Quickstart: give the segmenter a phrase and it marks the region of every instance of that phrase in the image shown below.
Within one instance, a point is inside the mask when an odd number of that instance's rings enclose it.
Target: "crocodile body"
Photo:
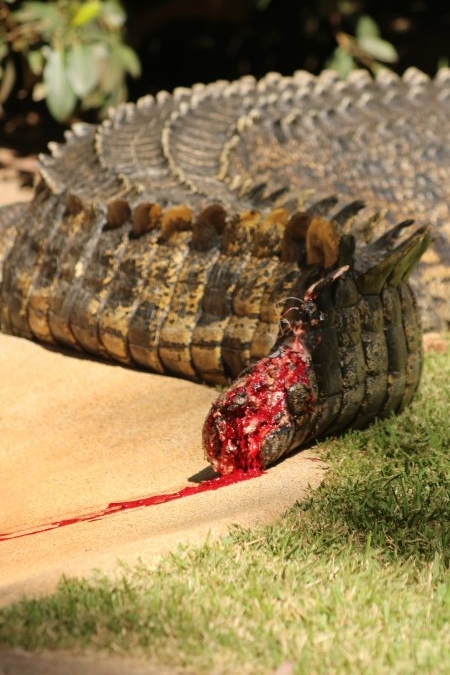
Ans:
[[[292,308],[301,314],[290,322],[289,346],[301,344],[301,359],[313,381],[315,412],[306,424],[294,383],[287,381],[283,394],[292,423],[288,440],[261,458],[264,465],[309,439],[352,425],[361,426],[377,415],[398,411],[411,400],[419,382],[421,358],[419,312],[407,279],[422,255],[413,282],[426,330],[450,326],[450,309],[447,292],[450,275],[450,71],[444,69],[433,81],[413,70],[400,79],[386,71],[375,81],[358,71],[344,83],[328,72],[317,78],[302,72],[286,78],[272,73],[257,83],[252,77],[177,90],[118,107],[100,126],[75,125],[63,145],[51,145],[51,154],[41,158],[41,181],[31,204],[0,209],[0,313],[2,331],[51,343],[56,343],[129,364],[208,383],[225,383],[257,359],[266,358],[278,337],[280,315]],[[332,280],[311,300],[318,313],[314,321],[299,310],[313,285],[326,278]],[[418,227],[392,227],[407,218],[415,218]],[[429,225],[435,243],[426,253]],[[217,454],[218,434],[215,438],[209,456]],[[335,278],[332,271],[345,267],[346,272]],[[338,210],[335,193],[346,206]]]

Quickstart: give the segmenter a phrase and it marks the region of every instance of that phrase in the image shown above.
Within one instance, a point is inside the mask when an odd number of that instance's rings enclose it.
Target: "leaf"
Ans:
[[[359,20],[357,24],[355,33],[357,38],[363,38],[370,37],[375,38],[380,37],[380,32],[377,24],[371,17],[367,15],[362,15]]]
[[[81,106],[82,110],[94,109],[99,108],[103,105],[105,98],[104,94],[97,87],[96,89],[84,96],[81,102]]]
[[[38,49],[33,49],[28,52],[27,56],[28,64],[32,73],[35,75],[40,75],[42,72],[44,63],[44,59],[42,51]]]
[[[139,77],[141,73],[141,65],[138,57],[132,48],[124,44],[116,44],[115,51],[119,61],[125,71],[135,78]]]
[[[63,50],[47,48],[47,60],[43,72],[43,81],[45,85],[46,101],[49,110],[54,118],[59,121],[67,119],[75,107],[76,101],[76,96],[69,82],[66,71],[64,54]]]
[[[103,3],[101,18],[102,16],[102,22],[104,22],[110,30],[119,30],[124,24],[126,19],[126,15],[123,9],[118,2],[111,1],[107,1]]]
[[[93,68],[95,69],[99,91],[103,93],[109,93],[115,87],[119,85],[123,75],[122,69],[116,58],[114,58],[114,50],[112,53],[103,42],[98,42],[93,45]]]
[[[123,80],[124,72],[121,64],[118,59],[114,49],[109,55],[107,62],[100,68],[99,85],[102,92],[108,94],[116,88],[120,86]]]
[[[63,27],[65,20],[63,13],[60,10],[59,3],[50,3],[31,1],[23,4],[21,8],[11,14],[15,21],[22,24],[33,23],[38,23],[40,31],[53,32]]]
[[[92,45],[77,43],[70,48],[67,54],[67,63],[66,74],[72,89],[77,96],[81,98],[93,90],[97,82],[97,70],[93,67],[94,57],[94,49]]]
[[[3,103],[8,97],[14,85],[16,78],[16,74],[13,59],[9,58],[6,63],[3,69],[3,74],[0,83],[0,103]]]
[[[0,37],[0,62],[5,58],[8,53],[9,50],[7,45]]]
[[[387,63],[395,63],[398,59],[398,53],[392,44],[378,37],[363,37],[358,39],[358,46],[371,57],[380,61]]]
[[[334,52],[332,56],[327,63],[327,68],[329,68],[337,71],[342,78],[344,79],[348,76],[351,71],[355,69],[355,62],[352,56],[348,51],[341,47],[337,47]]]
[[[99,42],[95,46],[93,54],[97,76],[98,86],[103,93],[109,96],[116,90],[123,87],[125,72],[129,72],[134,76],[140,75],[140,64],[138,59],[133,50],[129,47],[118,42],[111,42],[108,49],[105,44]]]
[[[78,27],[89,23],[97,18],[100,14],[102,10],[102,3],[98,0],[88,0],[82,4],[75,13],[71,21],[71,25]]]

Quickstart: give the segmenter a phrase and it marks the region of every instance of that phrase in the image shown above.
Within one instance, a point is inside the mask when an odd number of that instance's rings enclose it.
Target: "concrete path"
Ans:
[[[34,595],[52,591],[61,575],[87,575],[94,567],[113,573],[117,568],[117,561],[154,563],[160,555],[183,543],[200,543],[209,535],[215,537],[225,533],[231,523],[246,525],[270,522],[303,496],[309,485],[317,486],[326,474],[314,448],[289,457],[262,476],[215,490],[202,492],[164,503],[117,511],[109,505],[176,492],[214,478],[214,474],[204,459],[201,444],[201,428],[215,392],[207,387],[172,378],[157,376],[54,351],[23,339],[0,334],[0,605],[16,600],[24,594]],[[57,524],[67,520],[79,521],[61,527]]]

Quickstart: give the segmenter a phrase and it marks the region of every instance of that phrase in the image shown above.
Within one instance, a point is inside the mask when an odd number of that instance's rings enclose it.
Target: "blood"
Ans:
[[[267,466],[291,451],[295,444],[306,441],[311,430],[317,408],[312,382],[314,371],[307,338],[311,328],[317,327],[326,318],[318,308],[315,301],[323,290],[349,270],[349,264],[322,276],[306,290],[295,309],[298,316],[293,322],[288,319],[289,308],[281,318],[289,329],[281,331],[279,340],[271,353],[246,371],[235,383],[214,402],[203,427],[203,443],[206,456],[216,471],[221,474],[231,473],[237,470],[257,470]],[[294,410],[289,407],[289,396],[293,392],[297,395]],[[300,439],[296,432],[302,432]]]
[[[308,354],[296,334],[293,339],[287,341],[273,353],[259,361],[221,395],[213,405],[204,425],[203,436],[205,454],[217,472],[224,474],[238,470],[249,471],[262,469],[266,459],[263,455],[264,442],[269,438],[284,430],[290,430],[291,434],[279,435],[274,440],[278,447],[279,457],[289,450],[291,438],[295,428],[295,422],[289,409],[288,400],[288,393],[291,387],[301,383],[308,393],[309,399],[305,404],[305,410],[311,408],[314,401],[309,378],[310,363]],[[301,328],[297,332],[301,336]]]
[[[176,492],[157,495],[131,500],[111,503],[103,510],[60,520],[41,525],[36,529],[31,531],[19,532],[0,533],[0,541],[4,541],[38,534],[74,524],[85,522],[93,522],[123,511],[144,507],[154,506],[204,492],[219,489],[234,484],[261,476],[265,472],[260,469],[253,469],[247,472],[239,471],[204,481],[198,485],[186,487]]]

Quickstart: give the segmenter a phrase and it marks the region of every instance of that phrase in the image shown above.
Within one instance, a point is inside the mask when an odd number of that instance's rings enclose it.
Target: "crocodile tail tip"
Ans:
[[[406,221],[394,227],[379,239],[356,252],[353,266],[357,285],[362,294],[376,294],[380,293],[385,284],[395,287],[399,285],[402,281],[406,281],[431,242],[431,231],[429,226],[419,226],[405,238],[399,238],[405,227],[410,227],[413,221]]]

